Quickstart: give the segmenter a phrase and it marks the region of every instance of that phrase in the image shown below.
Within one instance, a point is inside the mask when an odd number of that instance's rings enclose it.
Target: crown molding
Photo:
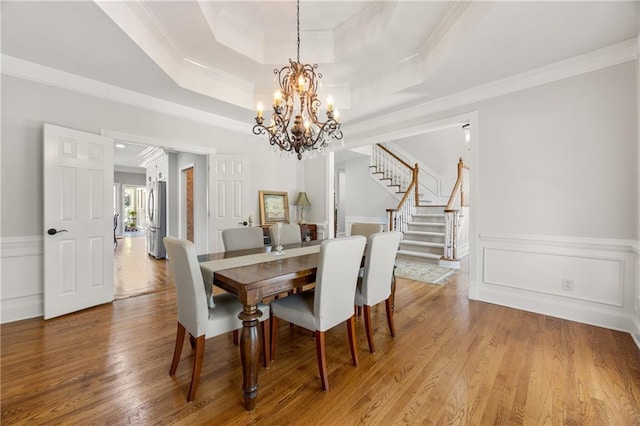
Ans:
[[[421,118],[427,115],[478,102],[571,77],[634,60],[638,57],[638,42],[633,38],[610,46],[509,77],[408,108],[395,111],[384,116],[374,116],[364,121],[351,125],[345,124],[343,131],[344,135],[349,134],[349,145],[364,138],[368,139],[381,129],[387,131],[405,123]]]
[[[168,101],[77,75],[23,60],[2,54],[2,74],[8,75],[67,90],[161,113],[206,124],[217,127],[250,135],[251,127],[250,123],[241,122],[219,115],[207,112]]]
[[[143,51],[173,80],[181,87],[236,105],[247,108],[253,104],[253,84],[236,76],[209,65],[203,67],[188,58],[177,48],[177,44],[172,40],[167,32],[148,9],[140,2],[96,2],[97,6]]]
[[[640,37],[631,39],[585,54],[451,95],[447,96],[409,108],[397,110],[384,116],[374,117],[368,120],[350,125],[346,122],[343,126],[343,132],[349,136],[349,145],[361,145],[363,140],[368,140],[377,134],[379,139],[381,128],[386,133],[402,124],[428,115],[511,93],[626,62],[636,60],[640,50]],[[229,130],[247,135],[251,133],[251,123],[242,122],[133,91],[41,65],[3,54],[1,72],[6,75],[12,76],[68,90],[205,124]]]

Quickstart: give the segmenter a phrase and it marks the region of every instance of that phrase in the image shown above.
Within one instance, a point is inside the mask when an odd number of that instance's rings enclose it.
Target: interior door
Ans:
[[[240,222],[247,221],[249,214],[254,213],[249,211],[247,206],[248,196],[247,190],[249,182],[248,160],[246,156],[230,155],[211,155],[210,173],[211,182],[210,187],[210,216],[213,220],[211,228],[213,233],[211,237],[213,247],[209,247],[211,252],[224,251],[221,235],[222,230],[234,227],[238,227]]]
[[[44,194],[44,318],[47,319],[112,301],[114,292],[113,275],[113,203],[112,196],[113,174],[113,140],[102,136],[56,126],[44,124],[44,160],[43,164]]]

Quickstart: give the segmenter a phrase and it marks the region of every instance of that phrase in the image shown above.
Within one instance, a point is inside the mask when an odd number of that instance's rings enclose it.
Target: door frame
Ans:
[[[111,138],[117,140],[162,148],[169,151],[182,152],[206,156],[208,164],[210,164],[210,156],[217,152],[215,148],[205,147],[172,140],[161,140],[156,138],[128,133],[110,129],[101,129],[100,134]],[[211,194],[210,188],[207,188],[207,198],[205,201],[209,219],[206,224],[206,229],[197,231],[204,235],[208,235],[207,242],[207,252],[210,252],[212,247],[215,247],[215,242],[211,237],[211,231],[212,227],[210,209],[211,202],[210,198]],[[209,178],[206,184],[209,187]]]

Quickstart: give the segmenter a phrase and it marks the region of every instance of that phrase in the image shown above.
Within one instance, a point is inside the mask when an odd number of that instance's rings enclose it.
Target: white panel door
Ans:
[[[247,205],[248,197],[247,189],[249,181],[248,161],[247,157],[235,155],[212,155],[210,164],[211,174],[210,215],[212,219],[211,229],[213,230],[211,252],[224,251],[221,235],[222,230],[229,228],[241,226],[240,222],[247,221],[250,212]]]
[[[113,140],[102,136],[56,126],[45,123],[44,131],[44,318],[47,319],[112,301],[114,292],[113,273]]]

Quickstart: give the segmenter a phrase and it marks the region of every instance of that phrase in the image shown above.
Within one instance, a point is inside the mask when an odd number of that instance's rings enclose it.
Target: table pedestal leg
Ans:
[[[258,367],[260,355],[260,343],[257,326],[262,312],[258,310],[256,305],[244,306],[243,312],[238,315],[238,318],[243,321],[243,327],[241,335],[240,344],[241,359],[243,370],[243,399],[245,408],[249,411],[254,410],[258,389]]]

